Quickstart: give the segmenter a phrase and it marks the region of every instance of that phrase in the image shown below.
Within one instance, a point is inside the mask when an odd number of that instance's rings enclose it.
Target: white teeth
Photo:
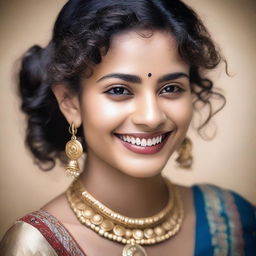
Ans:
[[[146,146],[147,144],[146,138],[145,140],[144,137],[141,141],[141,146]]]
[[[131,143],[134,145],[136,143],[136,139],[133,137],[131,137]]]
[[[138,147],[141,143],[140,139],[138,138],[136,138],[136,145],[138,145]]]
[[[121,136],[120,138],[124,141],[132,144],[135,145],[144,147],[148,146],[150,146],[148,147],[153,146],[162,142],[163,138],[163,135],[159,136],[158,136],[151,139],[147,139],[143,138],[142,139],[130,136]]]

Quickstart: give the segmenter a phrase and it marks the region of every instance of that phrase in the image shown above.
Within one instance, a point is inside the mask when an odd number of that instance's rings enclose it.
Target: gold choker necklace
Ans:
[[[78,177],[71,185],[67,191],[67,197],[71,208],[74,212],[80,222],[96,232],[100,235],[106,238],[126,245],[123,250],[122,256],[132,256],[134,255],[143,256],[147,255],[144,249],[141,245],[150,245],[158,243],[168,239],[176,234],[180,229],[184,216],[183,206],[182,203],[178,188],[165,178],[166,183],[169,191],[169,200],[165,208],[155,215],[147,218],[130,218],[117,213],[111,210],[103,204],[101,203],[86,191],[80,179]]]

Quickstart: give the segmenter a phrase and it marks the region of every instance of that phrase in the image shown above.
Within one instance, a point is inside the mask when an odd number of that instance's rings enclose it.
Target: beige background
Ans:
[[[222,68],[212,74],[217,86],[223,89],[226,95],[227,103],[226,107],[215,119],[218,129],[217,136],[211,142],[204,141],[194,132],[189,132],[194,142],[194,152],[195,162],[193,171],[189,172],[175,169],[171,159],[164,171],[175,181],[187,185],[200,182],[213,183],[237,191],[252,202],[256,203],[255,153],[256,139],[255,129],[256,121],[255,105],[256,93],[255,85],[256,77],[256,32],[255,28],[256,20],[256,12],[255,1],[243,0],[217,0],[213,1],[199,0],[185,0],[197,10],[213,35],[214,39],[220,46],[229,63],[229,69],[233,76],[227,77]],[[63,170],[58,167],[53,171],[46,173],[39,170],[26,150],[23,143],[24,133],[24,117],[19,110],[19,104],[15,92],[15,86],[16,80],[15,76],[16,66],[15,62],[25,50],[33,44],[45,45],[50,35],[53,22],[59,10],[65,1],[61,0],[9,0],[0,2],[0,15],[1,19],[0,28],[0,67],[1,135],[1,146],[0,159],[1,163],[0,176],[0,227],[0,238],[16,218],[30,211],[37,209],[65,189],[71,180],[65,177]]]

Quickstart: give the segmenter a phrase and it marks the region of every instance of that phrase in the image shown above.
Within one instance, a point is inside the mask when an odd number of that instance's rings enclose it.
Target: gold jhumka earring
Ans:
[[[192,165],[193,161],[192,152],[192,142],[187,136],[182,143],[180,147],[177,151],[178,153],[178,157],[175,159],[177,163],[178,163],[180,168],[186,169],[190,169]]]
[[[76,138],[77,129],[74,124],[75,123],[72,123],[69,128],[69,132],[72,136],[70,141],[68,141],[65,147],[65,151],[68,158],[69,158],[68,163],[66,169],[66,174],[74,178],[78,177],[80,173],[80,170],[78,160],[81,156],[83,153],[83,149],[82,145]]]

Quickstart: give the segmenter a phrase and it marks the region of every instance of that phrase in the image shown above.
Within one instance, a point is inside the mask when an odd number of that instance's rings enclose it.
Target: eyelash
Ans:
[[[124,87],[120,86],[115,86],[117,87],[113,87],[106,91],[105,93],[115,97],[129,96],[133,94],[130,91]],[[165,92],[162,94],[176,94],[176,95],[181,93],[186,90],[177,85],[168,85],[166,86],[160,90],[160,92],[167,89],[167,88],[171,89],[169,88],[175,89],[171,91],[173,92]],[[115,92],[114,90],[118,90],[119,88],[119,92],[121,88],[121,92],[124,92],[125,90],[125,93],[121,93]]]
[[[105,93],[109,94],[116,97],[117,95],[117,97],[119,96],[123,96],[132,95],[132,93],[130,93],[130,91],[124,87],[120,86],[115,86],[117,87],[114,87],[106,91]],[[123,94],[123,93],[121,94],[116,92],[115,94],[114,90],[118,90],[116,89],[122,89],[123,91],[127,91],[128,93]],[[112,91],[114,92],[111,92]]]
[[[165,94],[169,94],[170,93],[175,94],[179,94],[185,91],[186,90],[177,85],[168,85],[166,86],[159,91],[162,91],[167,89],[165,88],[170,88],[174,89],[175,87],[176,91],[169,92],[163,93]]]

